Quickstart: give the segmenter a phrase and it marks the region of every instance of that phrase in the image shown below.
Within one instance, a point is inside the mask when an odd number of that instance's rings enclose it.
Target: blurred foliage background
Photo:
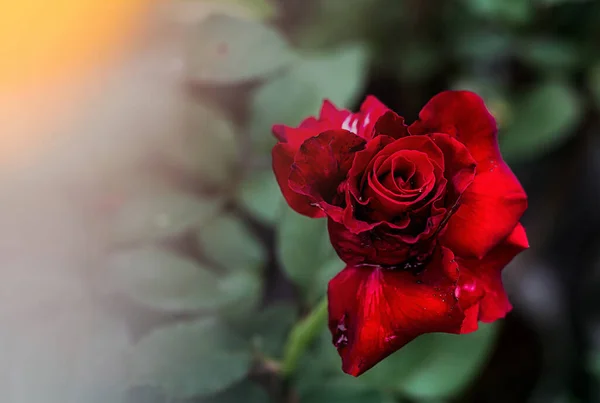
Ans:
[[[97,142],[76,161],[87,161],[86,169],[72,172],[66,161],[61,171],[73,174],[58,188],[49,189],[38,179],[18,183],[18,190],[5,186],[2,214],[3,297],[28,296],[0,308],[3,402],[228,403],[556,402],[567,403],[600,401],[600,253],[600,137],[600,1],[582,0],[178,0],[180,18],[187,21],[172,122],[150,145],[128,153],[108,152]],[[345,108],[356,108],[364,96],[372,93],[411,122],[430,97],[446,89],[471,89],[481,94],[499,122],[501,149],[531,197],[524,221],[532,247],[505,270],[505,283],[516,309],[506,319],[466,336],[424,335],[358,379],[344,375],[324,323],[290,374],[282,372],[281,361],[290,332],[324,297],[328,280],[344,266],[329,244],[324,220],[310,220],[291,211],[283,201],[269,165],[273,123],[298,124],[303,118],[317,113],[324,97]],[[139,104],[134,98],[113,107],[122,113]],[[165,93],[155,89],[141,93],[144,98],[164,99]],[[92,169],[99,160],[111,162],[109,169]],[[28,195],[29,205],[11,194]],[[127,82],[140,77],[125,74]]]

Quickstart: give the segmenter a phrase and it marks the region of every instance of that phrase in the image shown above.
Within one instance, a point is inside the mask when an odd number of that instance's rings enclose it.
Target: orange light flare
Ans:
[[[8,168],[33,161],[57,137],[68,131],[61,130],[77,112],[78,102],[85,96],[84,83],[91,80],[98,71],[120,60],[133,48],[144,30],[150,5],[157,0],[16,0],[0,0],[0,173]]]

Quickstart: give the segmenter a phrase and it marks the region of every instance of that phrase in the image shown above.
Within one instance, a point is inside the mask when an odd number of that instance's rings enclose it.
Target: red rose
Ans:
[[[420,112],[418,121],[407,127],[403,119],[373,97],[367,98],[358,114],[339,110],[326,100],[318,118],[308,118],[297,128],[275,125],[273,130],[280,142],[273,148],[273,166],[278,182],[289,205],[299,213],[312,217],[327,217],[331,243],[348,266],[329,283],[329,326],[347,373],[357,376],[419,335],[428,332],[466,333],[477,329],[477,321],[491,322],[503,317],[511,308],[502,285],[501,269],[517,254],[528,247],[527,236],[518,221],[528,205],[526,194],[499,152],[496,136],[496,123],[477,94],[460,91],[448,91],[435,96]]]

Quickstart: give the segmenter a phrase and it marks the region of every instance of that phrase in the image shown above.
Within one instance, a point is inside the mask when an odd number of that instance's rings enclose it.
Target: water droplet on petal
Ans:
[[[386,336],[384,339],[385,342],[388,343],[396,339],[398,337],[394,335],[390,335],[392,336]]]
[[[336,348],[344,347],[348,342],[346,322],[346,315],[343,315],[338,323],[335,334],[333,338],[333,343]]]

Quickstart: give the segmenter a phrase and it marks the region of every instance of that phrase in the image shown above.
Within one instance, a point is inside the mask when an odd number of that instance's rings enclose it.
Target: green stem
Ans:
[[[284,376],[288,376],[293,373],[297,365],[299,359],[311,342],[327,324],[327,316],[328,312],[327,305],[327,299],[325,296],[303,320],[297,323],[293,328],[288,337],[285,348],[282,363],[282,372]]]

